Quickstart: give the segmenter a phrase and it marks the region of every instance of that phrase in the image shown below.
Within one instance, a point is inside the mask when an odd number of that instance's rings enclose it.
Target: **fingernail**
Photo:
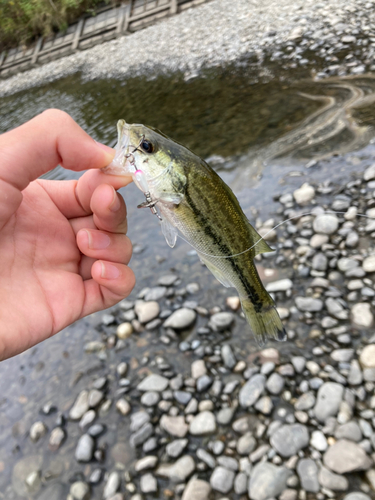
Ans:
[[[107,165],[114,159],[115,153],[114,149],[111,148],[103,144],[96,141],[95,140],[96,145],[105,152]]]
[[[121,206],[120,200],[118,195],[116,191],[113,188],[114,196],[113,200],[109,207],[109,209],[113,212],[115,212],[119,210]]]
[[[86,230],[85,230],[88,236],[88,246],[90,249],[99,250],[107,248],[110,244],[111,241],[109,236],[107,234],[100,232],[96,232],[98,231],[93,232]]]
[[[121,273],[117,267],[111,264],[101,262],[102,269],[101,273],[101,277],[107,279],[117,279],[121,274]]]

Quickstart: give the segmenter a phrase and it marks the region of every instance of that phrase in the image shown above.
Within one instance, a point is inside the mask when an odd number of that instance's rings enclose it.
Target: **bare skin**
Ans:
[[[20,127],[0,136],[0,360],[13,356],[50,337],[78,319],[116,304],[130,293],[135,283],[134,274],[128,266],[132,251],[131,243],[126,234],[127,228],[125,203],[116,190],[128,183],[124,178],[103,174],[99,169],[109,164],[115,154],[112,149],[97,143],[78,126],[70,116],[60,110],[48,110]],[[39,176],[58,165],[76,171],[89,170],[77,181],[56,181],[38,180]]]

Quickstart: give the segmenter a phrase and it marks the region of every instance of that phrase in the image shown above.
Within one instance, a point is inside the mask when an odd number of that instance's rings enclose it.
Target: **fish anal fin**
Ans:
[[[210,262],[208,260],[201,257],[201,261],[206,265],[209,270],[222,285],[228,288],[230,287],[234,287],[234,286],[231,282],[223,273],[223,272]]]
[[[257,254],[272,252],[274,251],[262,237],[250,223],[248,223],[248,230],[251,236],[251,241],[253,241],[253,247],[254,255],[259,255]]]
[[[176,228],[167,220],[165,216],[164,216],[161,223],[161,228],[162,232],[165,237],[167,244],[172,248],[175,246],[177,238],[178,233]]]

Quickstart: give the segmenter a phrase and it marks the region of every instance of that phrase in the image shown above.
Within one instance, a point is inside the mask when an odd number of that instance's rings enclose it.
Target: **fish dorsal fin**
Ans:
[[[223,273],[223,272],[212,263],[210,262],[205,258],[200,255],[200,260],[206,265],[209,270],[221,284],[225,287],[234,287],[234,286],[230,281]]]
[[[274,251],[268,244],[261,236],[252,225],[248,222],[248,230],[251,236],[251,241],[253,241],[253,246],[254,256],[264,253],[272,252]]]
[[[178,232],[177,234],[177,230],[164,216],[161,223],[161,228],[162,232],[165,237],[167,244],[172,248],[175,246],[177,238]]]

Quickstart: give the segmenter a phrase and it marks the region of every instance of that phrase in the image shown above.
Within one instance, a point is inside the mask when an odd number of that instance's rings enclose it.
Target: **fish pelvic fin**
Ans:
[[[259,346],[263,346],[270,338],[279,341],[285,341],[287,337],[286,332],[275,306],[273,303],[266,303],[258,313],[255,309],[254,305],[249,298],[241,298],[241,305],[246,318],[254,334]]]

